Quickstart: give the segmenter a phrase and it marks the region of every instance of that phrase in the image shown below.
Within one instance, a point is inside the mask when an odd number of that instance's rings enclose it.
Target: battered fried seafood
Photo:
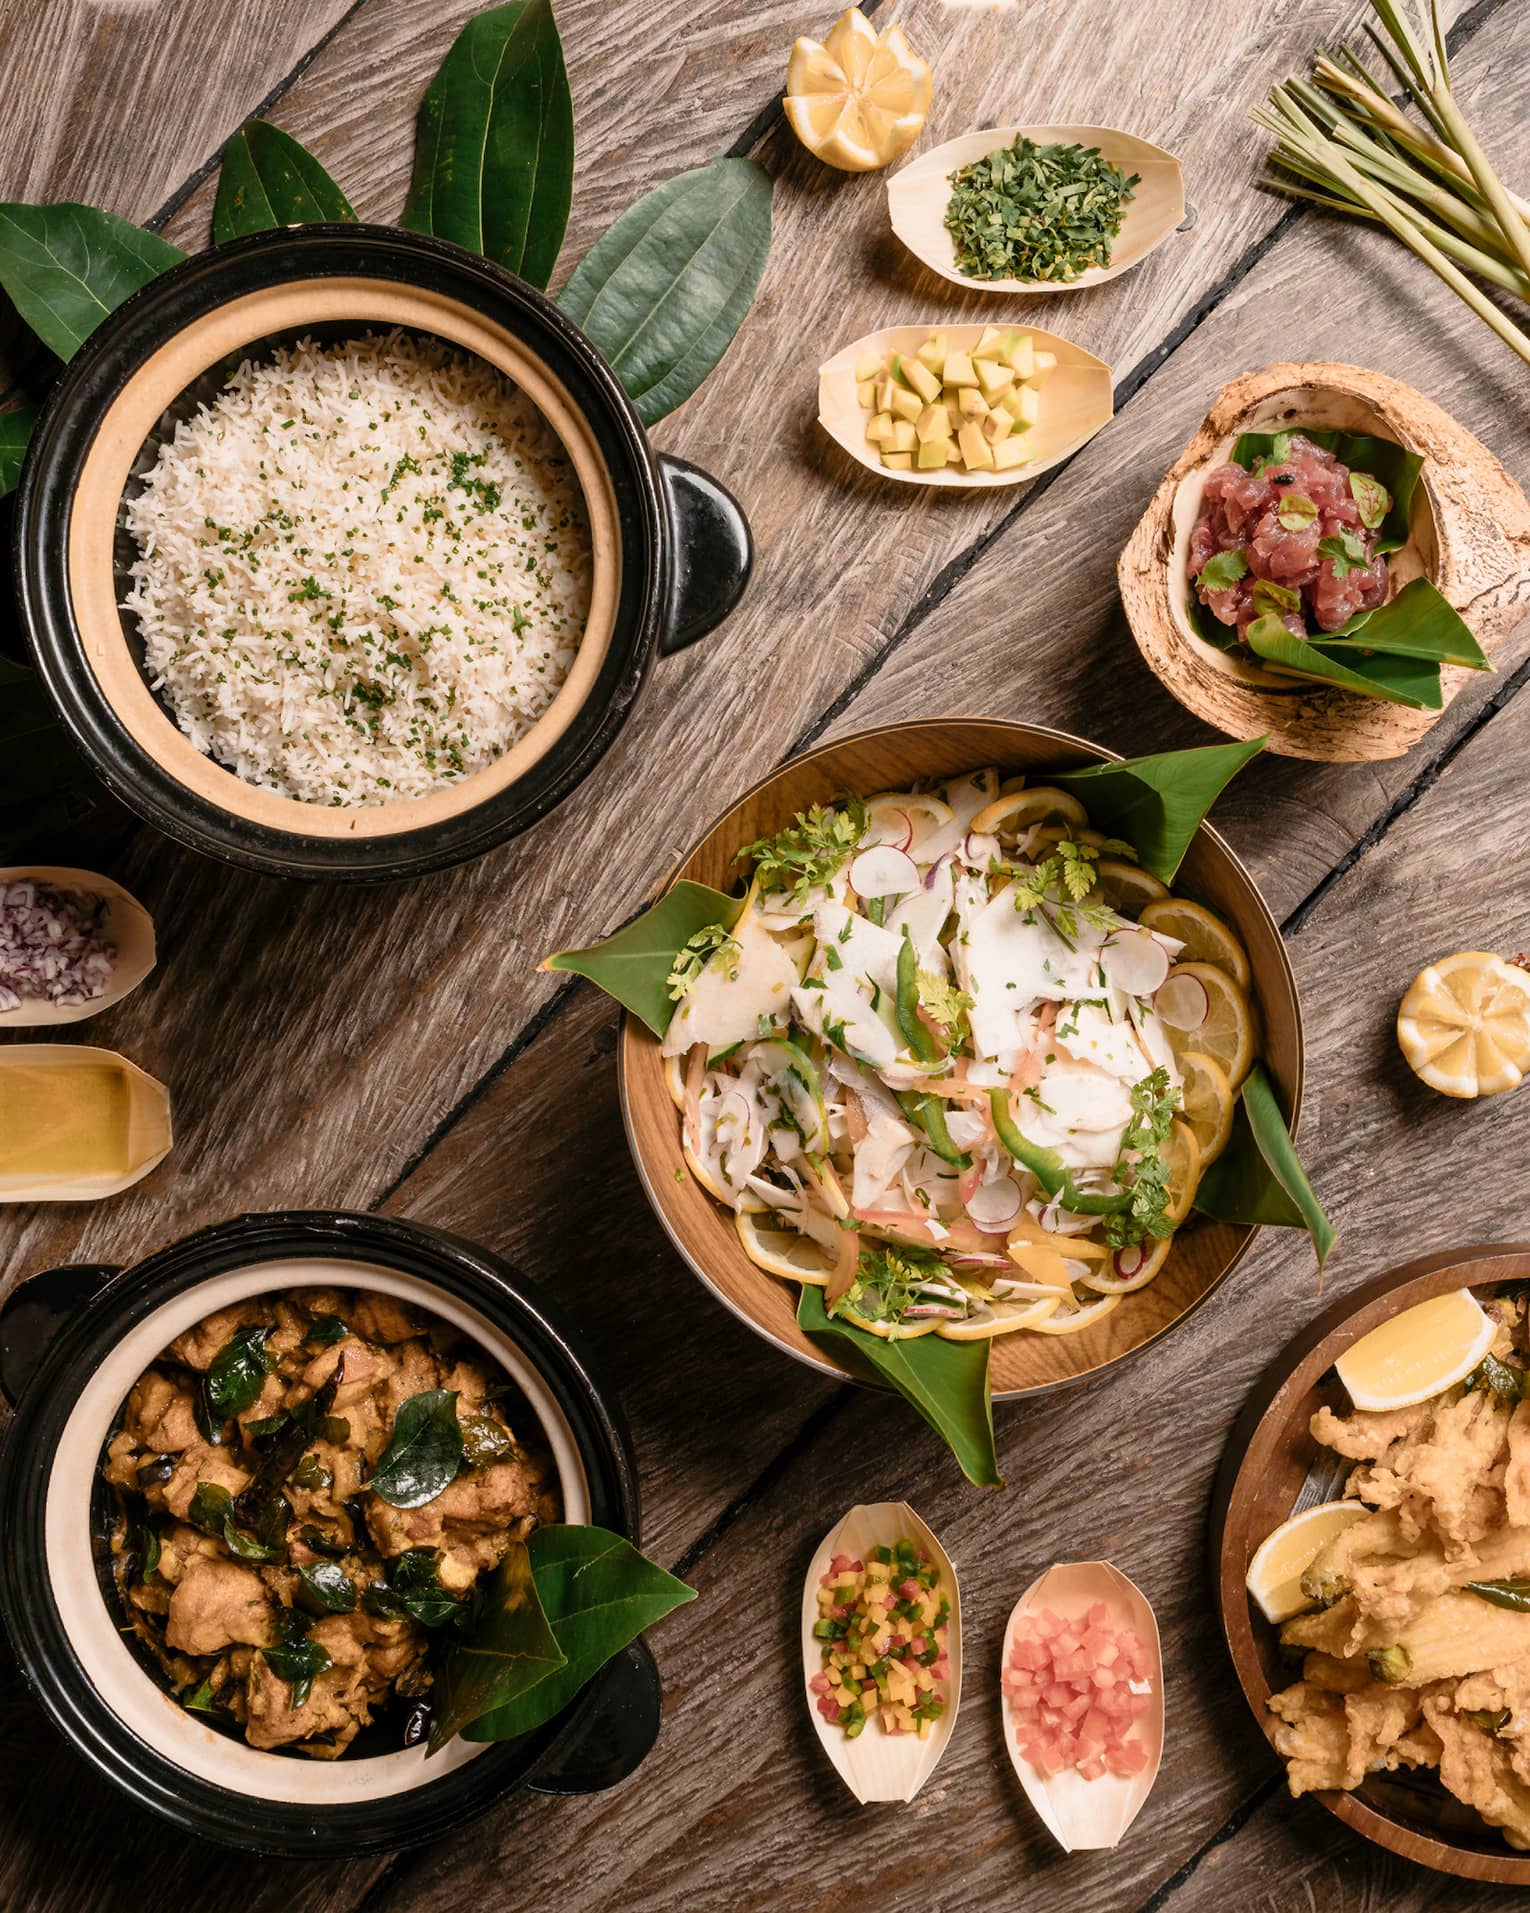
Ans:
[[[1530,1848],[1530,1379],[1525,1297],[1505,1292],[1484,1305],[1498,1325],[1491,1352],[1464,1382],[1417,1406],[1382,1413],[1317,1411],[1310,1426],[1315,1440],[1356,1462],[1345,1491],[1371,1510],[1323,1546],[1301,1581],[1313,1608],[1281,1628],[1283,1645],[1306,1650],[1301,1679],[1268,1701],[1280,1721],[1274,1743],[1287,1762],[1291,1793],[1358,1787],[1371,1772],[1435,1768],[1444,1787],[1518,1848]]]

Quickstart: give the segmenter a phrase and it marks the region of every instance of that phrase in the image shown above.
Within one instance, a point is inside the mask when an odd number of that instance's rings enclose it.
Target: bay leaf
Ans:
[[[114,214],[77,203],[41,205],[0,202],[0,283],[23,319],[56,356],[68,360],[102,320],[133,293],[186,256],[176,246]]]
[[[356,216],[344,194],[323,167],[296,139],[270,123],[254,117],[238,130],[224,149],[211,234],[216,245],[242,235],[293,225],[355,221]]]

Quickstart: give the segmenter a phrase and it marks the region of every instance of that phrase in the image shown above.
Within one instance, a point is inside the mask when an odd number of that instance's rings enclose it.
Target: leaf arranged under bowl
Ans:
[[[24,406],[0,414],[0,497],[10,492],[18,481],[22,463],[39,408],[32,406]]]
[[[731,930],[742,910],[743,901],[689,880],[680,880],[646,911],[602,942],[589,947],[558,952],[544,959],[539,969],[581,974],[639,1018],[658,1037],[665,1035],[676,1005],[670,993],[669,980],[677,955],[694,935],[714,923]]]
[[[1073,792],[1089,811],[1093,825],[1132,844],[1142,866],[1170,885],[1187,851],[1215,799],[1236,774],[1264,749],[1264,737],[1248,741],[1214,745],[1102,764],[1056,774],[1053,781]]]
[[[58,357],[67,361],[104,318],[134,292],[185,257],[178,247],[112,213],[74,203],[43,205],[0,203],[0,282],[24,321]]]
[[[241,127],[225,148],[213,217],[212,238],[218,245],[241,235],[299,224],[355,221],[356,216],[347,198],[320,163],[299,142],[269,122],[254,118]]]
[[[1212,1164],[1198,1185],[1194,1207],[1212,1218],[1238,1224],[1306,1227],[1313,1240],[1320,1271],[1336,1238],[1332,1225],[1312,1189],[1263,1064],[1255,1063],[1243,1085],[1232,1137],[1220,1158]]]

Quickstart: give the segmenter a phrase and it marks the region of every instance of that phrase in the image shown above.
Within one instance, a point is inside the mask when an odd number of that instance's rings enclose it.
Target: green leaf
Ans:
[[[462,1731],[469,1741],[499,1741],[525,1734],[563,1710],[596,1673],[644,1630],[681,1605],[696,1598],[695,1591],[648,1560],[624,1538],[596,1526],[556,1525],[534,1531],[527,1544],[537,1591],[565,1662],[519,1696],[487,1713]]]
[[[804,1284],[796,1317],[806,1336],[858,1378],[901,1394],[947,1443],[966,1477],[978,1486],[1003,1487],[995,1453],[989,1380],[989,1341],[954,1342],[935,1335],[889,1341],[827,1316],[819,1287]]]
[[[68,360],[103,319],[133,293],[185,257],[179,248],[114,214],[79,204],[32,205],[0,202],[0,282],[25,322],[58,357]]]
[[[237,1415],[256,1402],[263,1390],[271,1365],[264,1346],[270,1331],[266,1326],[254,1325],[237,1329],[215,1356],[203,1380],[204,1397],[213,1420],[221,1421]]]
[[[1195,1208],[1215,1218],[1232,1223],[1305,1226],[1311,1235],[1321,1270],[1333,1245],[1336,1234],[1309,1183],[1263,1063],[1256,1063],[1242,1087],[1240,1113],[1247,1127],[1236,1131],[1226,1151],[1210,1168],[1197,1189]]]
[[[387,1616],[407,1615],[430,1629],[463,1619],[468,1611],[466,1602],[442,1588],[439,1577],[440,1551],[433,1548],[411,1548],[387,1561],[384,1581],[370,1584],[363,1595],[363,1606],[371,1613]]]
[[[539,967],[544,971],[564,971],[584,976],[638,1017],[656,1035],[663,1037],[676,1006],[669,993],[669,978],[678,955],[692,936],[715,922],[730,930],[742,912],[743,901],[688,880],[680,880],[650,908],[600,944],[550,955]]]
[[[216,245],[245,234],[303,224],[355,221],[356,215],[342,191],[318,161],[293,137],[271,124],[255,117],[242,126],[225,147],[211,232]]]
[[[571,200],[574,157],[573,110],[560,39],[549,0],[515,0],[477,15],[462,30],[425,95],[419,112],[413,177],[401,224],[407,229],[449,240],[481,254],[544,289],[551,276],[565,232]]]
[[[553,1634],[534,1581],[529,1553],[525,1543],[512,1542],[488,1589],[471,1638],[452,1645],[434,1685],[429,1752],[437,1752],[465,1727],[497,1708],[505,1707],[565,1664],[565,1656]]]
[[[1245,554],[1237,548],[1213,554],[1197,577],[1196,583],[1207,590],[1227,590],[1247,574],[1248,566]]]
[[[1469,1391],[1480,1390],[1490,1392],[1507,1405],[1513,1406],[1523,1398],[1528,1378],[1525,1369],[1515,1364],[1503,1361],[1490,1351],[1467,1377],[1463,1386]]]
[[[1327,656],[1342,652],[1347,663],[1355,652],[1414,658],[1492,671],[1492,667],[1465,622],[1432,582],[1421,577],[1410,581],[1395,597],[1370,612],[1359,614],[1331,637],[1318,635],[1309,640]]]
[[[463,1437],[456,1412],[457,1392],[452,1390],[434,1389],[417,1392],[399,1405],[387,1447],[365,1485],[394,1508],[413,1509],[433,1500],[455,1479],[462,1461]]]
[[[1216,797],[1237,772],[1264,748],[1264,737],[1247,742],[1206,746],[1058,773],[1050,781],[1071,790],[1087,807],[1092,825],[1133,845],[1141,864],[1166,883],[1172,883],[1183,857]]]
[[[1438,665],[1416,659],[1383,655],[1336,657],[1306,640],[1294,636],[1277,617],[1270,616],[1258,618],[1247,628],[1246,641],[1255,654],[1281,671],[1363,695],[1417,709],[1440,709],[1442,700]]]
[[[0,496],[4,496],[17,485],[27,447],[39,408],[26,405],[0,415]]]
[[[771,180],[753,160],[721,158],[679,175],[646,194],[608,229],[581,261],[557,299],[560,306],[582,328],[613,367],[646,425],[653,425],[691,395],[721,358],[746,316],[768,256],[771,237]]]
[[[273,1645],[262,1650],[269,1666],[279,1678],[289,1683],[291,1690],[290,1705],[295,1712],[308,1699],[314,1678],[333,1665],[332,1657],[322,1645],[304,1636],[298,1636],[278,1645]]]
[[[319,1613],[350,1613],[357,1606],[357,1591],[353,1581],[334,1560],[327,1560],[297,1569],[302,1589],[308,1598],[304,1603]]]
[[[1478,1581],[1468,1581],[1465,1585],[1468,1590],[1491,1604],[1516,1612],[1530,1613],[1530,1579],[1519,1577]]]

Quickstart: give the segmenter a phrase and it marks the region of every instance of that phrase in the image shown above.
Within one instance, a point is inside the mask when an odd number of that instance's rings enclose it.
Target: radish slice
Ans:
[[[1129,1245],[1117,1251],[1113,1258],[1113,1264],[1116,1274],[1124,1279],[1129,1279],[1138,1273],[1146,1259],[1145,1253],[1140,1245]]]
[[[889,845],[880,845],[859,853],[850,866],[849,874],[852,887],[862,897],[902,896],[920,887],[918,867],[905,852]]]
[[[899,806],[889,805],[877,805],[872,808],[865,840],[866,848],[890,847],[905,852],[909,851],[914,835],[914,823],[908,812]]]
[[[1170,966],[1168,951],[1148,932],[1138,929],[1116,931],[1106,941],[1101,950],[1100,963],[1110,984],[1130,996],[1151,997],[1165,984]]]
[[[1196,976],[1180,974],[1169,978],[1156,993],[1153,1000],[1155,1010],[1162,1022],[1174,1029],[1189,1031],[1199,1028],[1206,1021],[1210,1006],[1208,994],[1202,982]]]
[[[1022,1206],[1021,1189],[1012,1177],[1004,1176],[994,1181],[982,1184],[967,1197],[966,1206],[969,1216],[983,1233],[1003,1233],[1012,1225]]]
[[[963,843],[963,855],[966,862],[975,869],[986,872],[991,861],[1001,858],[1003,853],[998,838],[990,833],[968,831]]]

